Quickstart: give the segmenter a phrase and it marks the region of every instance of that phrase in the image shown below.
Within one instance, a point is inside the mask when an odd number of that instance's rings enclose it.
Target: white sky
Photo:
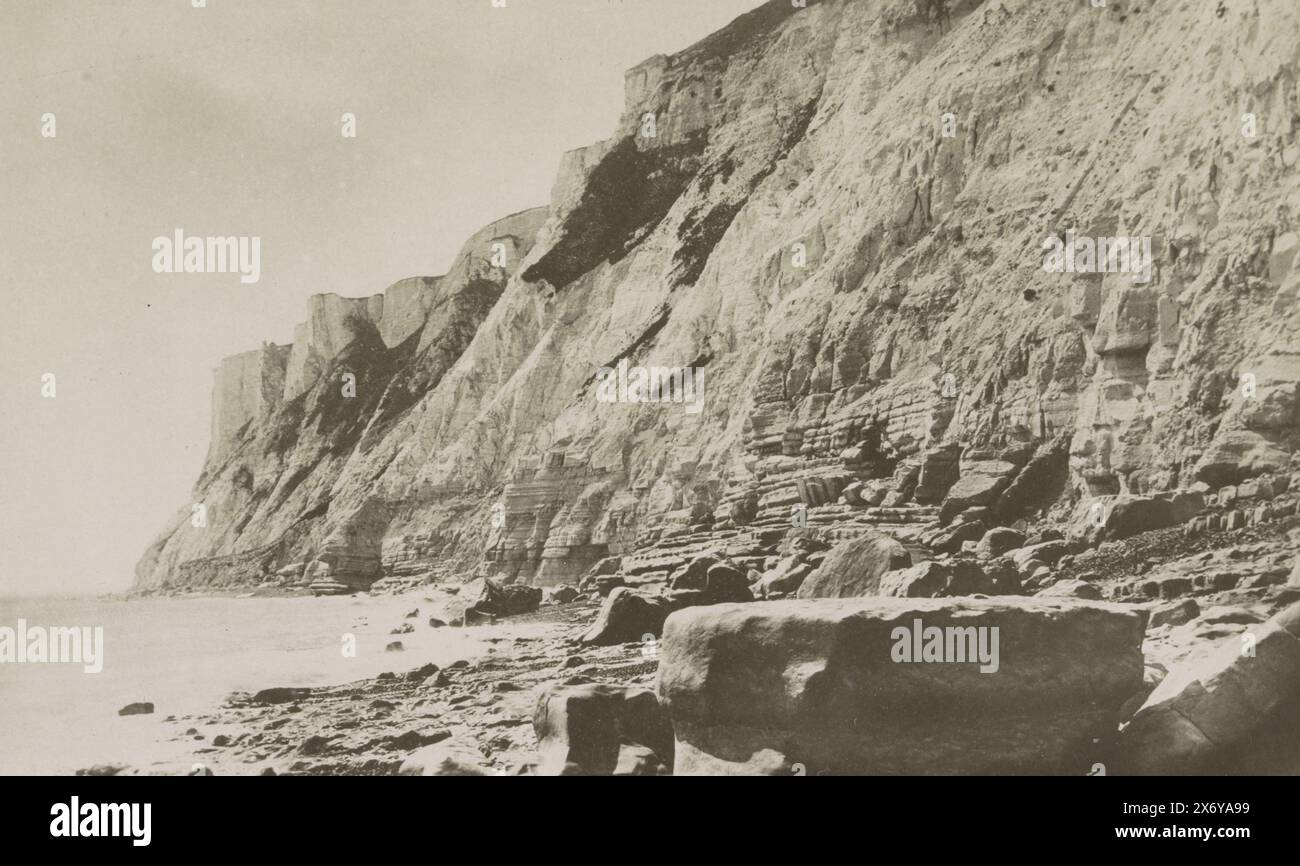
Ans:
[[[372,294],[405,276],[441,274],[467,236],[498,217],[546,202],[561,152],[610,136],[622,107],[622,71],[654,54],[678,51],[760,4],[758,0],[509,0],[505,10],[482,0],[211,0],[203,10],[179,0],[6,0],[0,48],[0,595],[125,590],[139,556],[174,511],[187,503],[208,444],[211,373],[222,357],[271,341],[287,343],[311,293]],[[180,227],[196,235],[261,236],[262,280],[242,286],[237,275],[158,275],[151,272],[151,241]],[[342,139],[337,122],[344,111],[358,115],[358,138]],[[41,138],[41,117],[56,114],[57,139]],[[40,397],[44,373],[57,376],[57,398]]]

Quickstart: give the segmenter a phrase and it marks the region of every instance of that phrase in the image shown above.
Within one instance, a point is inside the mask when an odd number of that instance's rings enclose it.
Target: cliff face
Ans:
[[[812,0],[804,10],[775,0],[679,55],[653,58],[627,74],[627,108],[612,139],[564,156],[549,207],[507,218],[477,234],[445,277],[406,280],[372,299],[313,298],[291,348],[270,346],[223,362],[214,394],[213,443],[193,500],[206,506],[206,526],[194,526],[188,505],[139,563],[142,590],[321,578],[345,584],[489,573],[542,584],[576,581],[599,557],[618,552],[628,574],[658,575],[705,543],[745,547],[789,526],[790,506],[804,504],[809,524],[832,534],[868,498],[872,521],[912,544],[924,528],[974,505],[1007,519],[1065,514],[1104,496],[1220,485],[1287,468],[1300,439],[1300,316],[1296,311],[1300,158],[1296,4],[1266,0],[1238,9],[1186,1],[1039,4],[1024,0]],[[704,408],[600,401],[598,370],[628,365],[703,370]],[[1148,274],[1045,272],[1044,239],[1072,236],[1151,239]]]

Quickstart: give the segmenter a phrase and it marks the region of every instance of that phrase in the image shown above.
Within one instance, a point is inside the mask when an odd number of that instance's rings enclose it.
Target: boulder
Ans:
[[[1055,565],[1070,549],[1067,541],[1047,541],[1039,544],[1016,549],[1010,553],[1010,559],[1023,574],[1026,570],[1027,564],[1032,561],[1048,565]]]
[[[887,535],[873,530],[869,530],[862,535],[832,548],[821,565],[802,582],[797,592],[798,598],[838,598],[873,595],[878,592],[880,577],[889,571],[907,567],[910,563],[910,556],[899,542]]]
[[[121,716],[152,714],[155,709],[154,704],[150,702],[136,702],[125,705],[119,710],[117,715]]]
[[[1022,594],[1022,582],[1018,571],[1013,563],[1005,556],[983,564],[984,573],[991,585],[990,595],[1017,595]]]
[[[541,604],[543,593],[542,588],[513,584],[506,584],[486,578],[479,578],[464,585],[459,593],[458,598],[477,613],[493,617],[511,616],[536,611]]]
[[[682,569],[673,573],[669,580],[669,586],[674,589],[704,589],[706,585],[708,570],[723,561],[717,554],[707,553],[696,557]]]
[[[676,606],[670,599],[664,596],[620,586],[613,590],[605,600],[592,625],[581,638],[582,644],[607,646],[640,640],[648,634],[657,636],[661,634],[664,621]]]
[[[977,541],[981,539],[986,531],[983,522],[975,520],[959,520],[946,528],[942,529],[923,539],[927,546],[938,553],[947,553],[954,554],[959,552],[967,541]]]
[[[979,460],[962,463],[960,477],[949,489],[940,510],[940,522],[946,523],[962,511],[973,506],[987,506],[994,502],[1002,491],[1006,488],[1017,471],[1017,467],[1011,463],[999,460]]]
[[[1005,527],[995,527],[984,534],[977,545],[976,554],[982,558],[988,559],[995,558],[1024,545],[1026,540],[1024,535],[1016,530]]]
[[[1057,541],[1064,540],[1065,536],[1058,530],[1051,528],[1044,528],[1032,534],[1026,539],[1025,543],[1028,547],[1050,541]]]
[[[624,745],[642,746],[663,764],[671,764],[673,743],[671,728],[653,692],[649,689],[599,684],[551,686],[539,694],[533,718],[539,753],[538,774],[550,776],[585,775],[614,775],[618,768]]]
[[[311,692],[310,688],[304,687],[276,687],[261,690],[253,695],[252,702],[257,704],[274,705],[293,702],[307,698]]]
[[[457,627],[492,623],[493,616],[478,611],[474,602],[458,597],[452,597],[442,601],[435,606],[436,614],[430,618],[429,624],[434,627],[452,626]]]
[[[736,568],[726,563],[718,563],[708,568],[704,589],[710,603],[752,601],[753,597],[746,575]]]
[[[755,605],[717,605],[678,611],[668,618],[661,647],[658,692],[676,733],[674,775],[789,774],[797,763],[809,774],[1083,773],[1097,759],[1093,741],[1113,733],[1122,703],[1142,687],[1144,614],[1129,607],[1060,599],[873,599],[787,600]],[[951,661],[910,661],[918,620],[925,645]],[[998,664],[981,663],[969,639],[984,635],[984,657]],[[958,648],[977,660],[958,661]]]
[[[993,586],[977,563],[966,560],[952,562],[926,561],[905,569],[889,572],[880,579],[879,595],[890,597],[909,598],[966,595],[993,592]]]
[[[775,567],[765,573],[753,587],[754,594],[762,598],[769,598],[780,595],[787,595],[797,591],[805,579],[815,568],[812,564],[807,562],[799,555],[792,555],[782,558]]]
[[[1258,753],[1263,744],[1296,754],[1295,710],[1300,706],[1300,603],[1296,603],[1265,622],[1250,625],[1245,633],[1225,639],[1212,653],[1196,655],[1172,669],[1123,730],[1119,739],[1120,771],[1133,774],[1219,774],[1233,771],[1243,759],[1267,763],[1266,756]],[[1286,728],[1290,733],[1280,741],[1273,736]]]

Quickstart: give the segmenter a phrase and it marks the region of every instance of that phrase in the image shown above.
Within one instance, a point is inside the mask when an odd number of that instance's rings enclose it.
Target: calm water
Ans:
[[[490,629],[433,629],[427,626],[428,608],[419,598],[359,598],[225,599],[219,598],[124,601],[0,598],[0,625],[15,629],[20,616],[31,626],[104,626],[103,671],[88,675],[79,664],[0,663],[0,774],[60,774],[98,763],[119,762],[146,769],[154,763],[181,760],[194,744],[170,740],[187,724],[162,722],[165,717],[214,710],[229,692],[269,687],[335,684],[375,675],[385,670],[404,671],[430,661],[440,664],[485,654]],[[388,633],[416,606],[422,609],[413,634],[393,636]],[[118,717],[117,710],[136,700],[153,702],[154,715]],[[356,635],[356,658],[343,657],[343,634]],[[407,651],[386,654],[386,644],[401,639]]]

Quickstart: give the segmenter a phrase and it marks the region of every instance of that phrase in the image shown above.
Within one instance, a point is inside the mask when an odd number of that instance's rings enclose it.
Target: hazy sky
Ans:
[[[622,106],[622,71],[651,55],[679,50],[759,4],[759,0],[510,0],[503,10],[483,0],[210,0],[199,10],[186,0],[6,0],[0,38],[0,401],[0,594],[116,591],[128,587],[137,558],[173,512],[186,504],[208,445],[212,371],[222,357],[271,341],[287,343],[311,293],[373,294],[402,277],[441,274],[467,236],[498,217],[546,202],[560,154],[611,135]],[[261,236],[261,282],[244,286],[237,275],[154,274],[151,241],[180,227],[195,235]],[[357,115],[357,138],[340,135],[342,113]],[[56,397],[42,398],[42,376],[55,374]],[[54,114],[56,138],[41,137],[45,114]]]

